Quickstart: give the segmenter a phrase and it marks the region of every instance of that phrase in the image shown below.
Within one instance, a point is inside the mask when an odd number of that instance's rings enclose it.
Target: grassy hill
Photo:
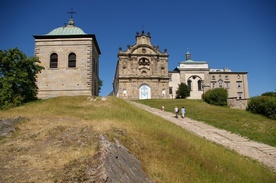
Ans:
[[[0,139],[0,182],[82,182],[85,178],[84,174],[89,160],[97,150],[99,134],[104,134],[111,140],[116,138],[128,148],[132,154],[142,161],[144,171],[156,182],[237,182],[276,182],[276,174],[257,162],[238,154],[221,146],[202,139],[183,129],[157,116],[136,107],[121,99],[110,97],[105,101],[98,100],[89,102],[83,95],[77,97],[61,97],[37,101],[15,108],[0,112],[0,119],[22,116],[26,117],[30,120],[18,124],[16,133],[4,138]],[[231,109],[211,106],[199,101],[179,100],[148,100],[141,101],[159,108],[164,105],[166,111],[173,111],[174,105],[183,106],[187,109],[187,116],[196,119],[207,122],[215,126],[237,126],[228,128],[234,131],[245,128],[241,131],[254,131],[244,133],[253,134],[252,137],[270,136],[268,143],[275,145],[275,121],[271,121],[262,117]],[[274,131],[270,132],[267,126]],[[265,135],[253,135],[258,133]],[[248,114],[250,120],[246,119]]]
[[[165,110],[169,112],[173,112],[175,106],[178,106],[180,109],[183,105],[186,109],[186,116],[191,118],[195,120],[203,121],[209,124],[218,128],[224,129],[248,138],[252,140],[260,142],[276,147],[276,120],[272,120],[265,117],[261,115],[253,114],[249,112],[243,110],[235,109],[231,109],[227,107],[222,107],[218,106],[210,105],[206,103],[201,100],[189,100],[185,99],[169,100],[155,100],[139,100],[135,101],[148,105],[152,107],[161,109],[161,106],[165,106]]]

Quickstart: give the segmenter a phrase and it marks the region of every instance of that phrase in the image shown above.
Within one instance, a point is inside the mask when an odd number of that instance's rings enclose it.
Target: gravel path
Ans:
[[[242,155],[247,156],[255,160],[256,160],[272,169],[276,173],[276,147],[261,143],[253,141],[239,135],[220,129],[216,128],[205,123],[204,122],[196,121],[186,117],[184,119],[180,118],[175,118],[173,112],[166,112],[158,109],[152,108],[148,106],[130,101],[133,104],[141,108],[159,116],[186,129],[187,130],[192,132],[199,136],[204,138],[208,140],[224,146],[237,152]]]

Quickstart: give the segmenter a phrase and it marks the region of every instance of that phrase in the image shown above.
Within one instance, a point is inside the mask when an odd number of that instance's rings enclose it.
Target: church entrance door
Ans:
[[[142,85],[139,89],[139,99],[150,99],[151,97],[151,88],[147,85]]]

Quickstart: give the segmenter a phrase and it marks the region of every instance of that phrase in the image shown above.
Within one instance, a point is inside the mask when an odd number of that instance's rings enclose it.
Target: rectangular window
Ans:
[[[215,80],[215,76],[212,76],[212,80]]]
[[[172,91],[172,87],[169,87],[169,94],[170,94],[174,93]]]
[[[222,88],[223,81],[221,80],[219,80],[219,87]]]
[[[230,83],[229,82],[225,82],[225,88],[230,88]]]
[[[237,84],[237,88],[242,88],[242,82],[238,81]]]
[[[229,76],[227,74],[225,77],[225,80],[229,80]]]
[[[215,88],[215,83],[212,83],[212,88]]]
[[[236,93],[238,94],[238,99],[242,99],[242,94],[244,93],[241,92]]]

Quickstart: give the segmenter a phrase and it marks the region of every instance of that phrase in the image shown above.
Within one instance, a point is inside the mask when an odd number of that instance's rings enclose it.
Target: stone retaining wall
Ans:
[[[239,99],[236,97],[232,97],[234,98],[229,98],[227,99],[227,103],[230,108],[240,109],[242,110],[246,110],[248,103],[248,99]]]

